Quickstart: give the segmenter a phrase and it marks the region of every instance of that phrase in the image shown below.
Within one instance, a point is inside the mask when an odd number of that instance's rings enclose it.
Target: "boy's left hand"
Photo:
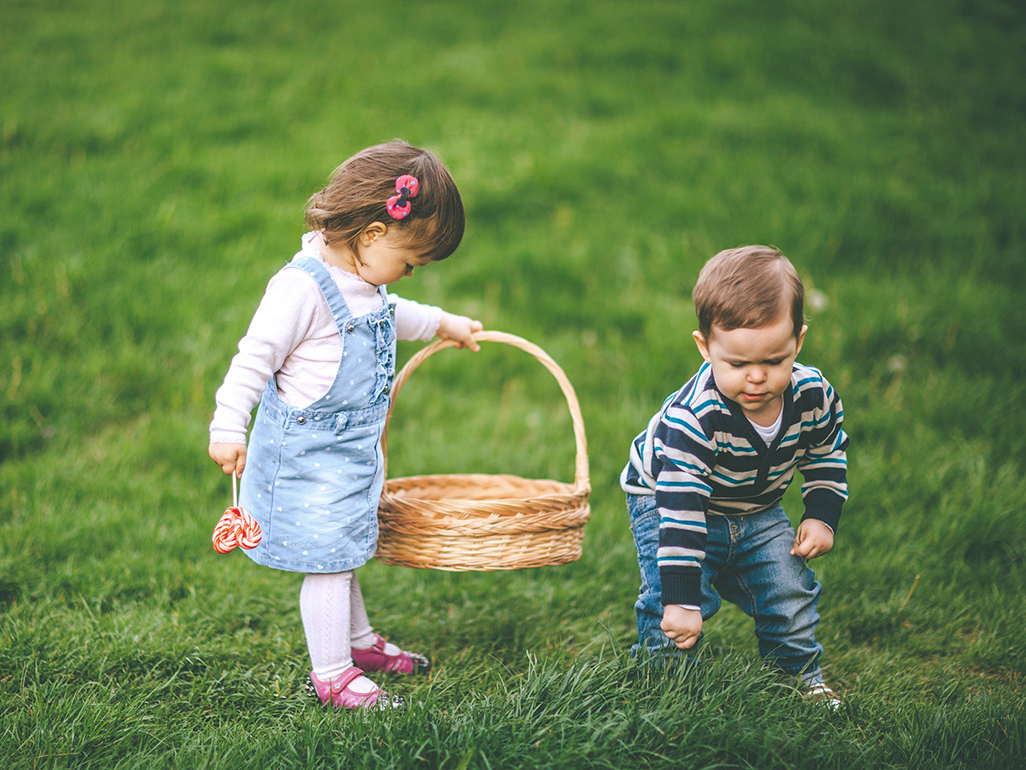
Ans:
[[[790,553],[807,559],[811,559],[826,553],[832,548],[834,537],[833,531],[824,523],[816,519],[807,519],[801,522],[797,530],[795,541]]]
[[[437,332],[439,338],[456,342],[458,348],[468,348],[477,352],[480,348],[478,344],[473,338],[474,333],[482,331],[483,327],[481,322],[470,318],[443,312]]]

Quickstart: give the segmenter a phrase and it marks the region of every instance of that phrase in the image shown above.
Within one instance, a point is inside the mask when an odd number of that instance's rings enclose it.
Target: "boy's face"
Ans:
[[[749,419],[760,425],[772,425],[782,409],[782,397],[789,383],[793,364],[801,348],[807,327],[803,326],[800,335],[795,339],[791,317],[784,316],[772,324],[757,328],[740,328],[727,331],[714,324],[707,340],[698,330],[692,334],[704,360],[711,365],[716,385],[727,398],[738,403]]]

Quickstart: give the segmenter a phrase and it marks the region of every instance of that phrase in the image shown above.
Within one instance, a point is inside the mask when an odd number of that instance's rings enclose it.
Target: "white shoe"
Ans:
[[[835,711],[842,705],[842,699],[824,683],[820,681],[812,683],[805,692],[803,696],[806,700],[821,702],[828,706]]]

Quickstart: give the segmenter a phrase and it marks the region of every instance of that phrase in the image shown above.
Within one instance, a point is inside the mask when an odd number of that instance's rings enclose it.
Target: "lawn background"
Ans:
[[[8,768],[253,767],[1013,767],[1026,757],[1024,624],[1026,556],[1026,310],[1023,305],[1026,168],[1026,14],[1016,2],[748,2],[312,2],[4,1],[0,8],[0,755]],[[457,574],[369,565],[359,573],[375,625],[398,641],[431,653],[437,666],[427,681],[383,680],[414,704],[406,713],[368,716],[317,710],[302,692],[308,664],[298,610],[298,579],[210,549],[209,532],[230,498],[230,485],[205,455],[213,395],[269,277],[298,247],[304,202],[338,163],[364,146],[397,137],[437,150],[452,170],[468,208],[468,233],[455,256],[400,283],[398,291],[535,341],[564,367],[582,404],[590,447],[593,513],[579,563],[511,573]],[[800,360],[822,369],[844,398],[852,494],[832,554],[813,563],[824,586],[820,632],[828,678],[848,699],[836,715],[800,702],[758,666],[747,617],[727,607],[709,625],[704,667],[668,680],[649,678],[628,663],[638,571],[617,480],[630,439],[698,363],[689,293],[700,265],[718,250],[745,243],[773,243],[790,256],[807,282],[810,331]],[[390,434],[390,473],[505,472],[569,480],[573,453],[569,420],[555,381],[525,354],[492,345],[476,355],[446,351],[422,366],[403,391]]]

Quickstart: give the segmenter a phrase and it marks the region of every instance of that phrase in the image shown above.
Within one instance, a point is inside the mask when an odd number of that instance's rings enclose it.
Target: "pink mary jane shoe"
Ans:
[[[363,675],[363,670],[354,666],[347,669],[338,677],[325,681],[320,680],[312,671],[310,677],[315,693],[322,703],[338,708],[358,709],[363,708],[383,710],[392,709],[401,709],[405,707],[403,699],[398,696],[392,696],[378,687],[366,693],[356,692],[348,687],[353,680]]]
[[[375,643],[371,648],[361,650],[353,648],[351,652],[355,664],[365,671],[381,671],[408,674],[429,672],[431,664],[428,658],[422,655],[401,650],[395,655],[388,655],[385,651],[386,640],[379,635],[375,634]]]

